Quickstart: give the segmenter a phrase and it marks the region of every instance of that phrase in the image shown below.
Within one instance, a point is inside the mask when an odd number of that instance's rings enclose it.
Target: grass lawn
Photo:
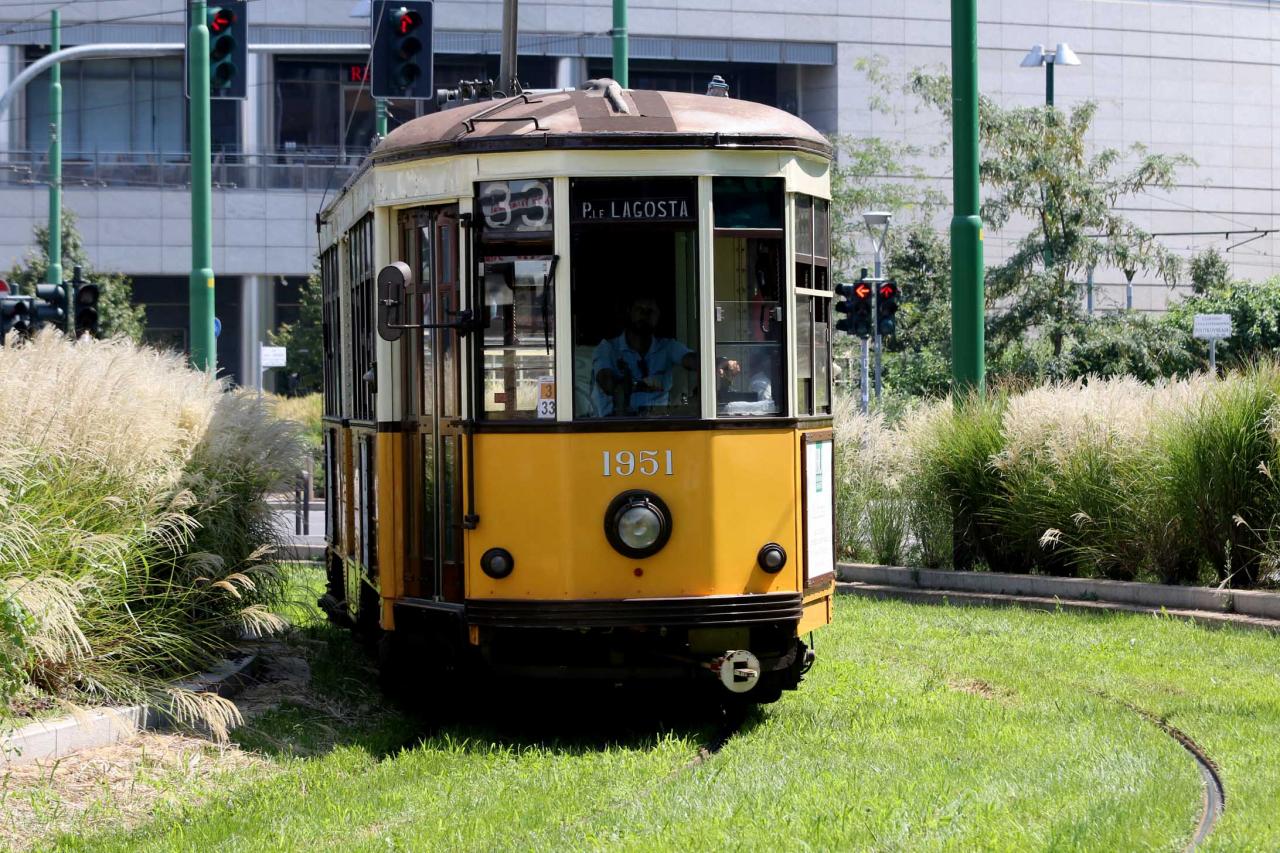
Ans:
[[[1205,629],[1168,619],[918,606],[840,598],[838,623],[817,636],[818,663],[800,691],[756,713],[722,751],[694,768],[685,765],[710,734],[710,726],[669,711],[638,713],[624,702],[602,700],[558,720],[546,698],[506,696],[487,720],[428,734],[372,694],[372,672],[344,636],[322,625],[308,628],[314,696],[269,712],[238,733],[240,743],[268,759],[252,771],[163,800],[152,820],[129,832],[65,835],[51,843],[68,850],[719,849],[1181,849],[1192,834],[1201,806],[1201,778],[1189,754],[1155,726],[1124,706],[1126,702],[1162,716],[1196,740],[1220,765],[1227,793],[1226,813],[1209,840],[1209,850],[1280,849],[1280,644],[1267,634]],[[520,725],[542,707],[542,720]]]

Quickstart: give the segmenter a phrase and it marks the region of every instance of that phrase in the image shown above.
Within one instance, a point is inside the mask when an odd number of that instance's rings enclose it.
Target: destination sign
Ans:
[[[694,206],[688,198],[652,199],[608,198],[578,201],[574,209],[574,218],[576,222],[599,221],[685,222],[695,221]]]
[[[697,185],[695,179],[655,177],[651,178],[607,178],[577,179],[571,183],[570,201],[571,221],[576,224],[601,223],[693,223],[697,221]]]

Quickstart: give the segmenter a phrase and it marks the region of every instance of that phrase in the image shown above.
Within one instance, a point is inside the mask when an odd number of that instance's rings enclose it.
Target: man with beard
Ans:
[[[691,372],[698,369],[698,355],[678,340],[657,336],[655,332],[661,315],[657,302],[652,296],[636,295],[628,301],[624,317],[624,331],[616,337],[603,339],[596,347],[592,369],[595,380],[593,396],[596,417],[644,415],[654,408],[668,407],[674,368],[678,365]],[[717,359],[717,372],[722,382],[740,373],[738,362],[727,359]]]

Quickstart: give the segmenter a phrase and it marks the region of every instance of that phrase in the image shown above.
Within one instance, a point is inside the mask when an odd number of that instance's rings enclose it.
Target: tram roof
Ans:
[[[806,122],[783,110],[745,100],[675,92],[620,89],[617,84],[606,80],[587,90],[529,94],[503,99],[472,103],[417,118],[397,128],[381,141],[371,156],[378,163],[462,153],[476,153],[559,148],[600,149],[742,148],[803,150],[830,158],[833,149],[827,139]]]

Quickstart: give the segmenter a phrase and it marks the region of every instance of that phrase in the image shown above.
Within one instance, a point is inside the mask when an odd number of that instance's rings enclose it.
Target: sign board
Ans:
[[[270,368],[285,367],[287,362],[287,349],[283,347],[261,345],[261,367],[265,369]]]
[[[692,223],[697,221],[696,182],[688,179],[645,178],[641,179],[577,179],[571,183],[571,222],[575,224],[596,223]]]
[[[552,182],[548,179],[526,179],[522,180],[484,182],[478,184],[477,192],[485,239],[516,238],[549,233],[552,229],[553,204],[552,195]]]
[[[1232,334],[1232,319],[1230,314],[1194,314],[1193,333],[1194,338],[1209,340],[1229,338]]]
[[[830,574],[834,571],[834,461],[833,439],[829,436],[819,440],[806,440],[804,448],[805,514],[805,553],[804,576],[806,583]]]

